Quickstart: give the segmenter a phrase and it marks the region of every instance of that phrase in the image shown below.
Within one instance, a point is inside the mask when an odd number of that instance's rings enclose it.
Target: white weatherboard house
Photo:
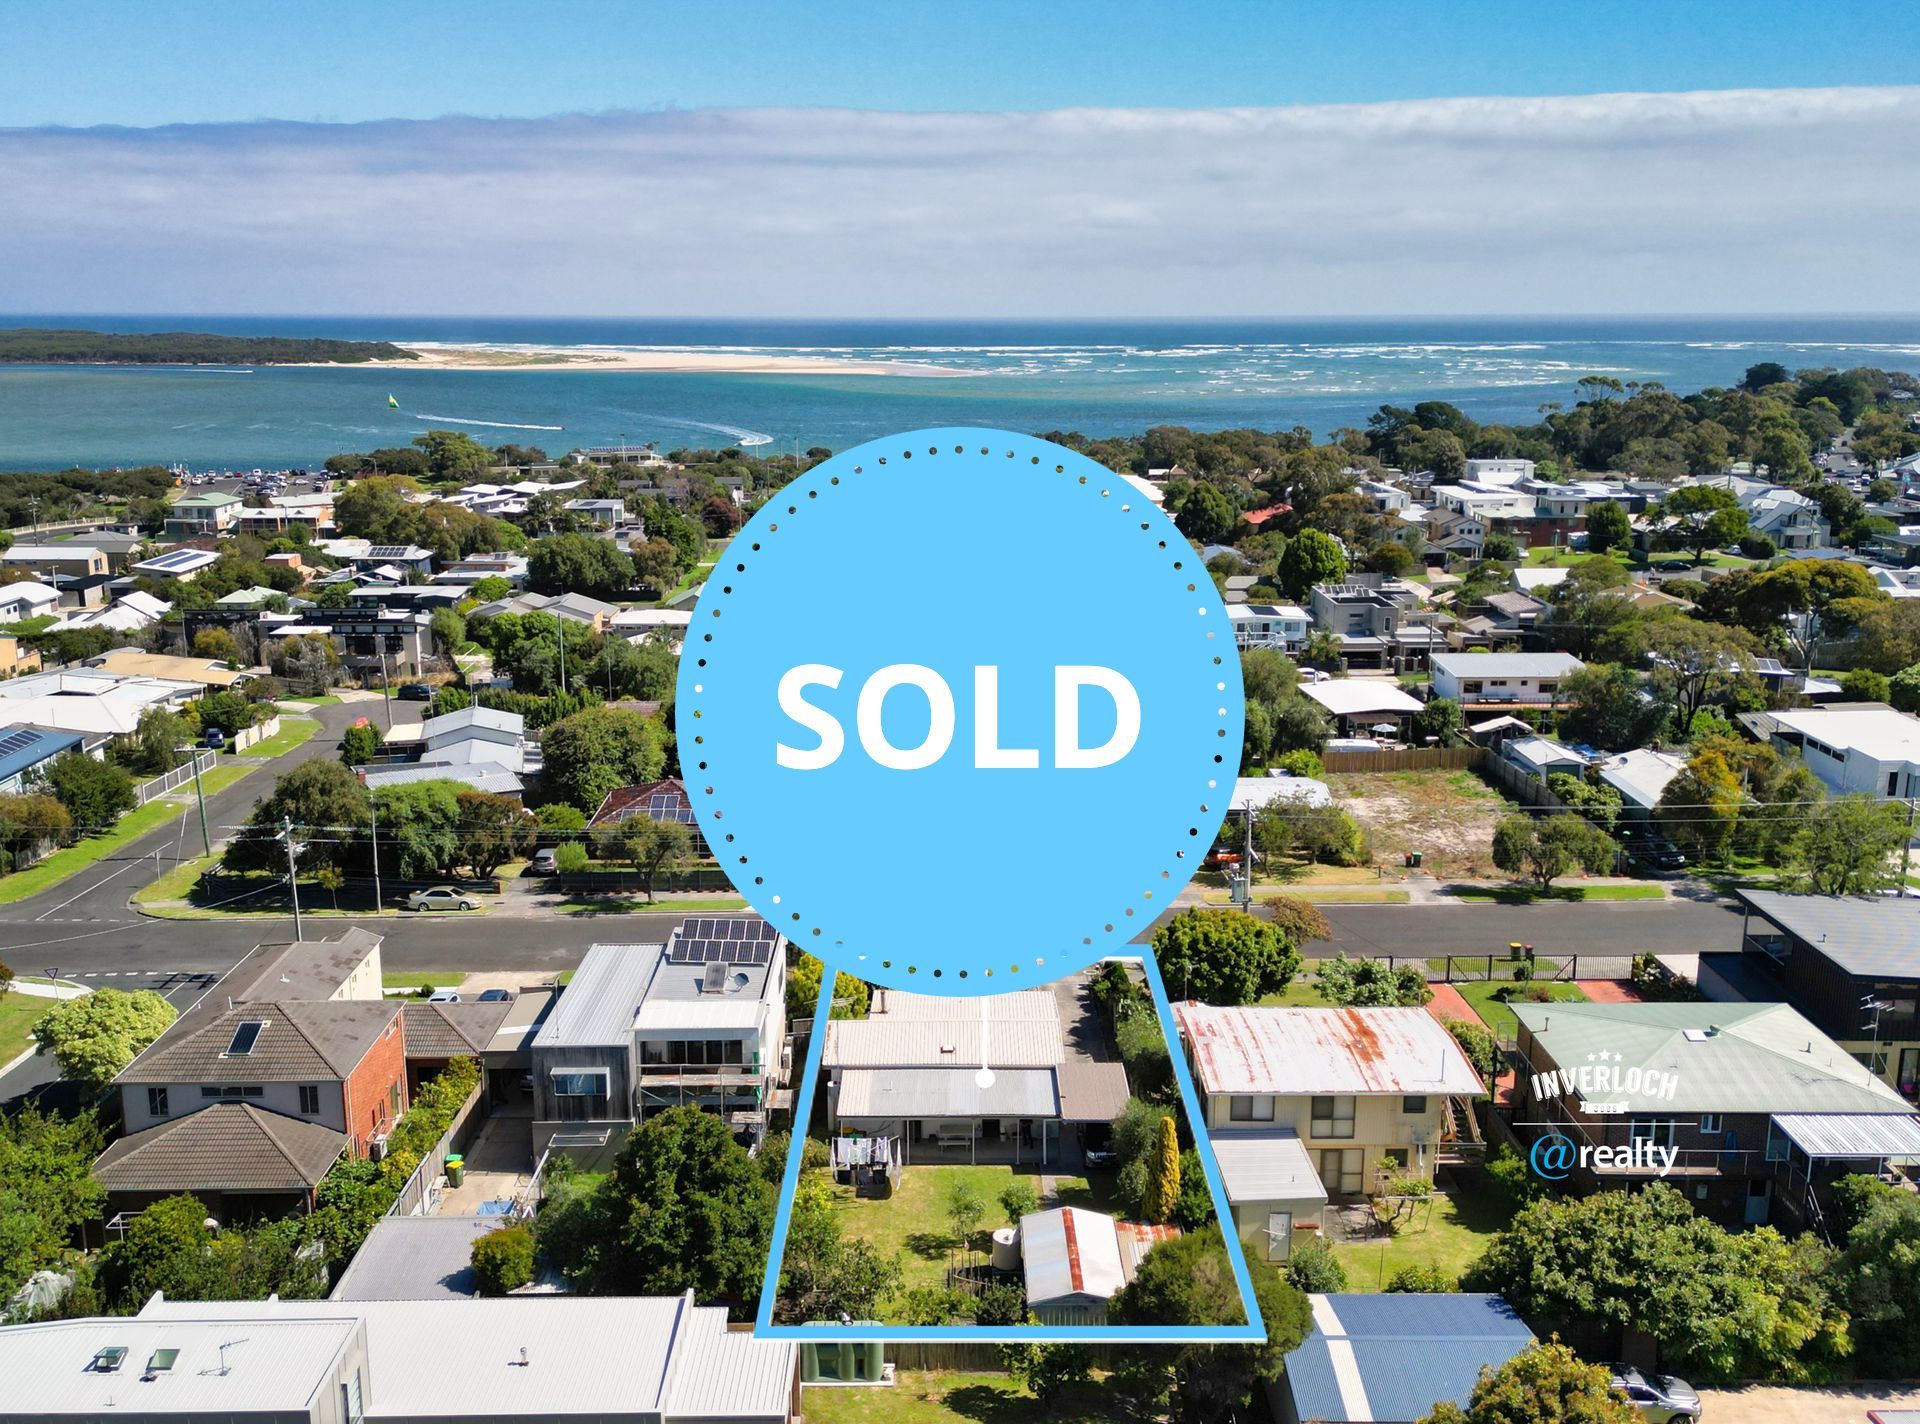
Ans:
[[[1889,798],[1920,797],[1920,719],[1885,707],[1833,707],[1773,713],[1775,743],[1798,748],[1808,768],[1836,793],[1860,793]]]
[[[1227,609],[1237,643],[1241,648],[1268,647],[1291,651],[1303,646],[1311,630],[1312,620],[1308,611],[1296,605],[1250,604],[1233,604]]]
[[[1422,1008],[1217,1007],[1184,1002],[1174,1009],[1239,1235],[1270,1260],[1288,1257],[1296,1229],[1317,1230],[1328,1197],[1364,1192],[1372,1165],[1384,1157],[1431,1178],[1450,1128],[1449,1098],[1479,1096],[1485,1087],[1449,1032]]]
[[[1584,667],[1582,660],[1563,652],[1539,653],[1446,653],[1432,656],[1433,695],[1467,705],[1481,703],[1549,705],[1555,701],[1566,678]]]

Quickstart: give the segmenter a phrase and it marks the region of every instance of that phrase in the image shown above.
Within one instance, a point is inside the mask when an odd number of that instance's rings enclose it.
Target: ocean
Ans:
[[[492,370],[0,366],[0,470],[183,463],[194,469],[313,466],[332,453],[405,443],[434,425],[465,429],[488,443],[518,442],[559,454],[576,446],[655,443],[662,449],[743,444],[761,453],[820,445],[835,449],[909,428],[957,424],[1115,436],[1169,423],[1204,429],[1361,426],[1379,405],[1446,399],[1481,421],[1528,421],[1544,402],[1574,400],[1573,382],[1589,373],[1662,383],[1679,393],[1735,382],[1752,362],[1920,370],[1920,317],[1226,321],[905,322],[363,317],[135,317],[89,316],[0,317],[0,325],[68,326],[117,331],[177,330],[463,344],[577,345],[900,360],[952,369],[967,377]]]

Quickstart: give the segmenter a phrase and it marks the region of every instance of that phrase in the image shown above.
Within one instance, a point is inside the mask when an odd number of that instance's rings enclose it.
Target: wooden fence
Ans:
[[[488,1117],[487,1078],[483,1068],[481,1079],[470,1096],[456,1112],[447,1130],[411,1175],[387,1212],[388,1216],[409,1216],[423,1214],[427,1209],[429,1195],[445,1171],[445,1160],[450,1153],[463,1150],[478,1134]]]
[[[1492,760],[1484,748],[1474,747],[1386,748],[1372,751],[1341,749],[1330,749],[1322,754],[1323,769],[1329,773],[1355,773],[1421,770],[1462,770],[1479,768],[1485,761]]]
[[[1530,808],[1551,813],[1563,813],[1569,809],[1550,789],[1546,783],[1534,777],[1512,762],[1498,756],[1487,756],[1478,768],[1495,786],[1512,799]]]

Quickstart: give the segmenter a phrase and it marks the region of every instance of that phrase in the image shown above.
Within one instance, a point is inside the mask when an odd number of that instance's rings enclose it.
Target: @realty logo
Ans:
[[[1677,1159],[1678,1148],[1642,1139],[1623,1146],[1577,1143],[1563,1133],[1552,1129],[1535,1138],[1527,1156],[1533,1172],[1546,1180],[1559,1181],[1567,1179],[1575,1167],[1590,1170],[1627,1170],[1650,1171],[1662,1179],[1670,1172]]]

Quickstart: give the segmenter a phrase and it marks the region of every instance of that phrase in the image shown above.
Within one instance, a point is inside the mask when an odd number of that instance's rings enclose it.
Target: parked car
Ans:
[[[1645,867],[1661,870],[1677,870],[1687,866],[1687,858],[1672,841],[1656,833],[1649,833],[1637,840],[1630,848],[1630,856]]]
[[[417,682],[402,685],[395,694],[399,700],[416,701],[431,701],[434,695],[434,689],[426,684]]]
[[[462,1002],[462,997],[457,991],[442,989],[429,994],[427,1001],[431,1003],[457,1003]]]
[[[1702,1417],[1702,1406],[1698,1394],[1690,1384],[1674,1376],[1656,1374],[1648,1375],[1629,1365],[1615,1364],[1611,1384],[1623,1394],[1644,1419],[1660,1424],[1688,1424]]]
[[[206,730],[203,736],[203,745],[207,748],[217,751],[223,749],[227,740],[224,731],[218,728],[211,728]]]
[[[460,910],[471,910],[478,907],[479,900],[452,887],[442,886],[417,891],[408,896],[407,908],[416,911],[423,911],[449,909]]]
[[[532,858],[531,869],[535,874],[552,875],[557,873],[557,856],[556,849],[552,847],[544,847],[537,850]]]
[[[483,1003],[512,1002],[514,997],[512,991],[505,989],[495,988],[482,991],[477,997],[476,1002]]]

